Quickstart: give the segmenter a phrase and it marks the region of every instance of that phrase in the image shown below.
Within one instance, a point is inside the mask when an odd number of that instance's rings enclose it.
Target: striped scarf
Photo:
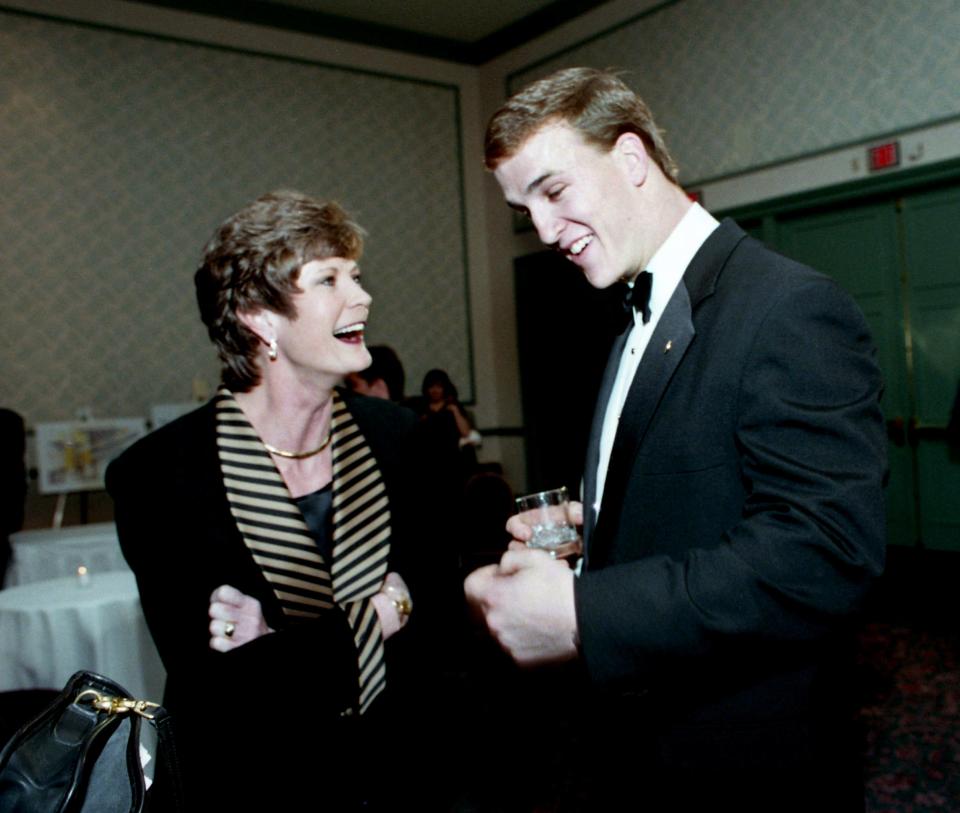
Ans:
[[[362,715],[386,685],[383,639],[371,597],[378,592],[386,576],[390,534],[390,510],[386,490],[374,456],[341,397],[334,391],[331,430],[332,469],[333,565],[326,563],[271,457],[229,390],[222,388],[216,396],[218,453],[230,509],[246,546],[272,588],[286,616],[295,619],[315,618],[336,606],[345,612],[356,644],[359,674],[359,710]]]

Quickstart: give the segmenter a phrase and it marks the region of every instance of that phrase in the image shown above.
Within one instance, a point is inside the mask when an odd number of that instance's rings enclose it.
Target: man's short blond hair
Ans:
[[[604,150],[610,150],[622,134],[632,132],[641,138],[650,156],[670,180],[677,182],[678,170],[647,105],[613,72],[584,67],[578,67],[558,71],[529,85],[511,97],[490,120],[485,137],[485,164],[492,171],[502,162],[513,156],[531,136],[547,124],[558,121],[566,123],[581,133],[586,141]]]

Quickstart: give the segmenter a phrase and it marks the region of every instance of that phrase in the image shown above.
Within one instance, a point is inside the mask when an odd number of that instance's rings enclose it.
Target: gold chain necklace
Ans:
[[[303,459],[311,457],[320,453],[328,446],[332,436],[332,428],[330,428],[320,446],[312,450],[300,452],[295,452],[278,449],[265,441],[263,441],[264,447],[272,454],[288,459]]]

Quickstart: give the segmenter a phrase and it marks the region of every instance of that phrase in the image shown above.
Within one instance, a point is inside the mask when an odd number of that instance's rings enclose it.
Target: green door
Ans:
[[[960,380],[960,189],[954,187],[908,197],[903,200],[901,210],[906,276],[908,327],[912,342],[911,354],[915,396],[913,435],[917,459],[918,499],[922,520],[922,541],[928,548],[960,550],[960,462],[948,447],[943,429],[951,410]]]
[[[771,240],[780,251],[834,277],[857,300],[873,332],[885,381],[883,405],[890,434],[890,479],[886,497],[890,543],[960,550],[960,464],[951,459],[945,441],[945,428],[960,374],[960,189],[949,189],[816,212],[778,216]]]

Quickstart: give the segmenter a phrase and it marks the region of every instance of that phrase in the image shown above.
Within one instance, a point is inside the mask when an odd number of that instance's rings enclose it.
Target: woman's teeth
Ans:
[[[365,325],[362,323],[357,323],[339,328],[334,331],[334,336],[340,340],[349,341],[357,341],[362,339]]]

